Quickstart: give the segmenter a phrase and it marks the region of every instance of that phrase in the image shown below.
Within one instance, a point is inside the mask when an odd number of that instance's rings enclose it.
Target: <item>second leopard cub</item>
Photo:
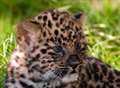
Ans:
[[[71,69],[70,65],[66,65],[66,62],[70,56],[75,54],[78,53],[82,55],[83,55],[86,49],[86,43],[85,36],[81,27],[82,23],[82,15],[80,14],[73,16],[66,12],[53,9],[54,10],[49,10],[41,13],[29,20],[24,21],[18,24],[17,27],[17,34],[16,32],[17,40],[17,45],[13,53],[7,68],[7,76],[5,86],[5,88],[64,88],[62,85],[69,83],[69,81],[72,82],[76,81],[77,77],[75,70],[76,69]],[[76,60],[74,64],[75,66],[76,62]],[[68,74],[73,74],[71,75],[66,75]],[[75,80],[74,76],[76,76]]]

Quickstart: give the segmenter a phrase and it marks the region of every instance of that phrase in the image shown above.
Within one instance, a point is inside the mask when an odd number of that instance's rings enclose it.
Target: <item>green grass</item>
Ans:
[[[68,10],[72,13],[82,11],[86,14],[87,18],[86,23],[84,27],[84,29],[88,39],[88,54],[99,58],[106,63],[111,65],[114,68],[120,70],[120,25],[120,9],[119,4],[116,8],[112,7],[112,3],[110,3],[110,0],[103,0],[103,9],[98,10],[94,8],[93,9],[93,5],[91,5],[90,0],[77,0],[73,2],[72,0],[48,0],[40,0],[36,2],[33,1],[35,0],[30,0],[29,2],[22,0],[11,0],[10,4],[9,2],[8,4],[7,0],[1,0],[0,3],[0,48],[0,88],[3,88],[4,76],[5,76],[7,61],[8,63],[11,54],[15,46],[15,27],[16,23],[23,19],[28,18],[33,15],[40,11],[45,10],[49,8],[68,7],[70,8]]]

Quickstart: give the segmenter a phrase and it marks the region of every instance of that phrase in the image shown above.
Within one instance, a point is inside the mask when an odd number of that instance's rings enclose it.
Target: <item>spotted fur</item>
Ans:
[[[76,69],[75,73],[77,74],[75,75],[74,76],[74,82],[69,82],[68,84],[64,84],[64,87],[62,86],[59,87],[62,88],[120,88],[120,71],[117,70],[111,67],[110,65],[106,64],[100,60],[97,60],[99,59],[94,57],[90,57],[86,55],[81,58],[79,58],[79,62],[80,61],[76,66],[74,69],[74,70]],[[70,56],[69,60],[73,59],[74,58]],[[66,63],[68,64],[72,67],[70,62]],[[74,57],[75,60],[78,57]],[[69,79],[70,81],[70,77],[68,77]]]
[[[78,70],[79,76],[79,87],[77,88],[120,88],[120,71],[114,69],[110,66],[97,59],[94,57],[85,57],[81,60],[81,64],[79,66],[79,72]]]
[[[17,45],[13,53],[7,68],[7,80],[6,78],[5,88],[59,88],[63,88],[59,86],[69,83],[69,79],[71,83],[72,82],[76,81],[77,77],[73,80],[73,76],[77,76],[74,71],[70,70],[71,69],[69,64],[69,62],[67,66],[66,63],[70,55],[72,55],[78,53],[82,55],[85,52],[86,48],[86,43],[85,36],[81,27],[81,21],[82,17],[81,14],[74,16],[71,15],[67,12],[57,10],[53,9],[54,10],[49,10],[41,13],[31,19],[21,22],[17,25],[16,37],[17,41]],[[72,75],[67,75],[67,74],[71,74]],[[75,64],[77,63],[72,63]]]

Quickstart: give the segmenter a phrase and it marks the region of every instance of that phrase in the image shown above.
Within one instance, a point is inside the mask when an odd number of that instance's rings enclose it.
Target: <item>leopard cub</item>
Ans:
[[[78,61],[79,63],[79,59],[74,61],[76,63],[71,63],[69,60],[72,54],[73,56],[77,54],[83,55],[86,50],[86,43],[85,36],[83,32],[83,31],[82,27],[81,29],[83,16],[82,14],[72,15],[65,11],[61,11],[54,9],[51,10],[49,10],[42,12],[36,16],[32,18],[19,23],[17,26],[16,37],[17,45],[12,55],[9,63],[7,69],[7,76],[5,84],[5,88],[59,88],[65,88],[62,86],[75,81],[76,81],[78,77],[75,70],[73,69],[75,64],[77,64]],[[68,62],[70,63],[66,63],[67,62]]]

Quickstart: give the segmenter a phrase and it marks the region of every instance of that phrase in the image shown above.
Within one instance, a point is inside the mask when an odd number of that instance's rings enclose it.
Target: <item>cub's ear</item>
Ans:
[[[29,43],[33,38],[34,37],[35,38],[38,34],[40,31],[40,24],[39,26],[36,24],[29,21],[25,21],[18,23],[16,26],[16,32],[17,40],[16,38],[17,42],[24,41],[27,43]]]
[[[21,37],[26,37],[28,33],[28,29],[26,27],[26,23],[25,22],[21,22],[17,24],[16,27],[16,35],[18,38]],[[27,26],[28,26],[28,25],[27,24]]]
[[[16,27],[17,31],[17,34],[23,36],[21,35],[25,36],[25,34],[32,33],[32,34],[38,32],[40,28],[40,24],[39,26],[36,24],[32,22],[28,21],[26,21],[18,23]]]
[[[84,23],[85,19],[85,14],[81,12],[80,12],[76,14],[75,13],[74,18],[81,27]]]

